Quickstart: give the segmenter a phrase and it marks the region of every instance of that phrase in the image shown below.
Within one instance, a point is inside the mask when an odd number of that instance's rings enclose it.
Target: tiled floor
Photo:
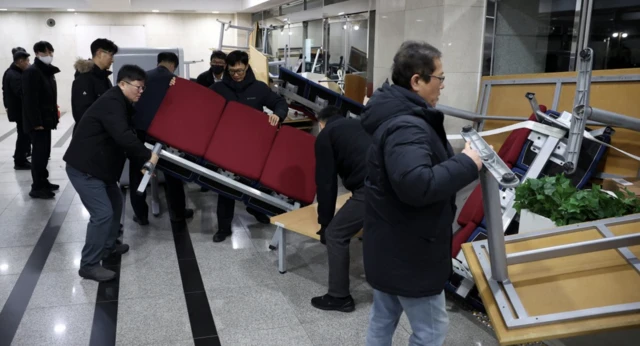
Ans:
[[[328,272],[326,249],[318,242],[292,233],[288,239],[288,274],[282,275],[277,272],[277,256],[267,248],[275,229],[257,223],[238,202],[233,227],[233,238],[215,245],[211,240],[215,228],[215,196],[212,192],[201,193],[197,186],[188,186],[188,205],[196,209],[195,217],[187,225],[202,280],[206,295],[221,345],[293,345],[364,345],[369,312],[372,302],[372,292],[364,277],[361,243],[356,240],[352,243],[351,289],[357,304],[356,312],[349,314],[319,311],[310,306],[310,298],[326,293]],[[127,197],[125,229],[125,242],[131,245],[131,251],[122,257],[114,342],[119,345],[195,345],[191,324],[199,318],[189,315],[174,238],[167,213],[158,218],[151,218],[149,227],[140,227],[131,221],[132,211]],[[98,283],[81,279],[77,274],[88,214],[72,190],[74,196],[49,253],[14,336],[12,345],[88,345],[93,332],[98,288]],[[49,166],[52,181],[62,186],[54,201],[42,201],[29,199],[30,172],[13,171],[12,155],[15,141],[15,133],[0,142],[0,307],[4,306],[54,211],[68,183],[61,158],[69,141],[63,138],[73,123],[72,116],[62,116],[59,129],[53,132],[51,160]],[[448,301],[451,324],[445,345],[498,345],[491,331],[475,320],[471,314]],[[394,345],[407,345],[410,334],[409,322],[403,317],[394,337]],[[0,137],[14,128],[0,115]]]

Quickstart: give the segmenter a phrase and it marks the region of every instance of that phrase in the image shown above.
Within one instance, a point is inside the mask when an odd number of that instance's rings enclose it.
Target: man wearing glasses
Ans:
[[[94,41],[91,46],[92,59],[86,60],[81,58],[77,60],[74,66],[76,70],[74,82],[73,81],[71,96],[73,117],[76,123],[74,127],[74,132],[81,118],[88,108],[103,94],[113,86],[109,78],[112,72],[108,71],[113,62],[113,57],[118,51],[117,45],[110,40],[101,38]]]
[[[117,86],[110,89],[91,106],[87,109],[78,125],[77,130],[63,158],[66,163],[66,170],[70,180],[90,215],[79,271],[81,277],[99,282],[113,280],[116,276],[115,272],[100,265],[101,260],[105,266],[110,260],[129,251],[128,244],[117,244],[116,240],[118,236],[123,203],[118,184],[126,159],[130,160],[130,170],[141,170],[146,161],[156,164],[159,158],[143,145],[134,132],[132,127],[133,103],[138,101],[144,90],[146,75],[144,70],[134,65],[125,65],[118,71]]]
[[[257,80],[249,64],[249,57],[247,53],[239,50],[229,53],[226,60],[227,66],[222,82],[213,84],[209,87],[229,101],[235,101],[261,111],[266,107],[275,113],[264,117],[272,126],[276,126],[286,118],[288,113],[288,105],[284,98],[272,91],[267,84]],[[219,195],[217,207],[218,231],[213,238],[213,242],[221,242],[231,235],[231,226],[234,214],[235,200]],[[260,222],[268,224],[270,219],[265,215],[252,209],[246,210]]]

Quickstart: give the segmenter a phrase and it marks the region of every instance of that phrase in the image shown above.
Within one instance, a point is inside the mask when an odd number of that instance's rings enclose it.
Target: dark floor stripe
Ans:
[[[0,345],[10,345],[13,339],[25,312],[32,295],[59,231],[74,198],[76,193],[70,182],[68,183],[56,205],[52,214],[23,269],[0,314]]]
[[[74,126],[71,126],[63,135],[55,144],[54,147],[56,148],[60,148],[64,146],[64,145],[72,134],[73,132]]]
[[[113,270],[117,275],[115,280],[100,283],[98,287],[97,296],[90,339],[90,346],[112,346],[116,344],[117,324],[120,272],[121,256],[118,256],[108,263],[103,260],[103,266],[107,269]],[[126,190],[122,188],[123,202],[126,207]],[[123,213],[126,211],[123,208]]]
[[[172,223],[172,228],[176,251],[179,264],[180,273],[192,332],[196,346],[219,346],[221,345],[207,296],[202,279],[188,229],[186,224]]]
[[[4,135],[0,136],[0,142],[4,141],[5,139],[9,137],[13,134],[17,132],[17,128],[14,128],[12,129],[6,133]]]

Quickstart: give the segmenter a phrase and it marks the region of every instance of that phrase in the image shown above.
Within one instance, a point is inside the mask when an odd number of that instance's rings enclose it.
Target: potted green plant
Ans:
[[[536,179],[529,179],[516,188],[516,194],[514,207],[521,215],[521,228],[523,222],[531,222],[525,213],[529,212],[548,219],[556,226],[560,226],[622,216],[636,213],[640,213],[640,201],[634,193],[626,189],[622,192],[612,192],[602,190],[601,186],[594,184],[591,189],[579,190],[572,185],[570,180],[564,174]],[[540,226],[536,224],[536,229],[550,228],[546,225]],[[525,214],[524,221],[522,215],[523,211]]]

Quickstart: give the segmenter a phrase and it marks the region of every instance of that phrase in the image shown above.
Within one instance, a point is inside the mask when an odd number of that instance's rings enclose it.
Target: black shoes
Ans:
[[[88,267],[81,267],[79,270],[78,275],[86,279],[93,280],[99,282],[104,282],[112,280],[116,278],[116,272],[106,269],[99,265]]]
[[[150,224],[149,223],[148,219],[140,219],[136,216],[133,216],[133,221],[141,226],[145,226]]]
[[[34,190],[32,189],[29,194],[30,197],[37,199],[54,199],[55,195],[54,193],[47,189]]]
[[[316,308],[322,310],[330,311],[351,312],[355,311],[355,303],[352,297],[350,296],[343,298],[339,298],[333,297],[328,294],[324,295],[325,296],[316,297],[311,300],[311,304]]]
[[[50,191],[55,191],[59,190],[60,186],[55,184],[50,184],[52,183],[47,182],[47,186],[46,184],[45,188]]]
[[[28,161],[23,162],[25,163],[15,163],[14,166],[14,170],[31,170],[32,167],[30,162]]]
[[[257,221],[263,224],[270,224],[270,218],[266,215],[253,209],[249,208],[246,208],[247,212],[255,217]]]
[[[213,242],[217,243],[220,242],[224,241],[227,237],[232,235],[232,234],[231,230],[226,230],[220,229],[213,237]]]
[[[171,222],[175,223],[179,223],[183,222],[187,219],[193,218],[194,214],[194,210],[188,208],[184,210],[183,217],[176,217],[171,219]]]

